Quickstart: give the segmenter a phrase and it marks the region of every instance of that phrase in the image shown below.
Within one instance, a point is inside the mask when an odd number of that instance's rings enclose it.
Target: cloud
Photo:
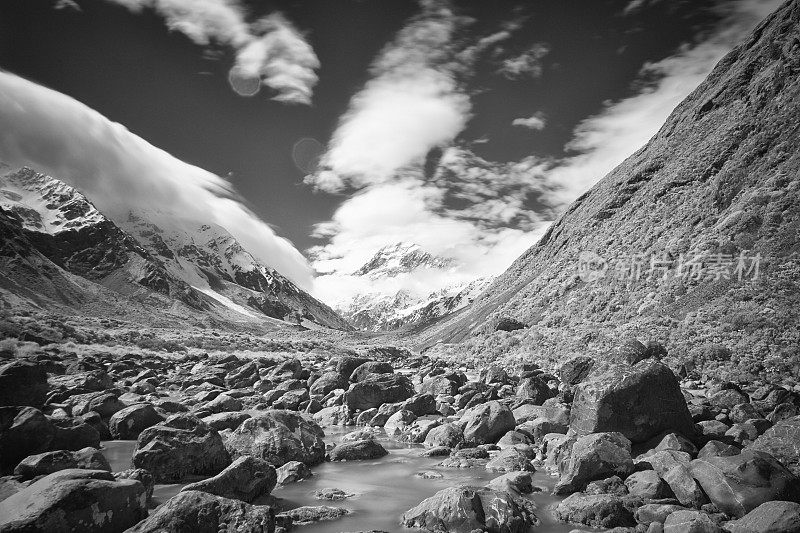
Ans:
[[[247,13],[238,0],[106,0],[125,7],[136,14],[148,8],[162,16],[169,29],[183,34],[196,44],[202,46],[216,44],[229,47],[234,50],[236,57],[235,63],[229,74],[229,80],[233,89],[242,96],[253,96],[262,85],[273,89],[276,93],[273,99],[282,102],[296,104],[310,104],[314,86],[318,80],[316,72],[320,65],[314,50],[304,37],[282,13],[273,13],[252,23],[247,22]]]
[[[67,10],[78,11],[78,12],[82,11],[81,7],[73,0],[57,0],[54,5],[54,9],[59,10]]]
[[[531,47],[520,54],[503,60],[497,72],[509,79],[518,79],[524,77],[539,78],[543,72],[542,60],[550,51],[550,47],[547,43],[539,42],[533,44]]]
[[[489,223],[494,229],[488,229],[474,219],[455,216],[445,208],[446,191],[434,185],[428,185],[412,176],[403,179],[366,188],[343,203],[331,220],[317,227],[317,235],[327,237],[326,244],[310,249],[309,253],[319,274],[315,281],[315,295],[332,305],[339,305],[360,294],[373,293],[394,294],[400,289],[420,298],[447,286],[471,281],[479,277],[498,274],[539,238],[546,228],[546,223],[531,231]],[[400,242],[412,242],[420,245],[422,249],[437,256],[454,259],[455,267],[437,270],[424,269],[390,279],[374,280],[351,275],[385,245]],[[502,218],[504,214],[487,211],[481,215]]]
[[[431,148],[449,143],[464,127],[469,117],[471,105],[468,96],[462,92],[457,79],[463,64],[454,60],[455,52],[452,42],[453,35],[466,21],[455,15],[444,3],[428,2],[420,15],[407,24],[373,62],[370,71],[372,77],[351,100],[348,110],[341,118],[321,162],[319,171],[307,177],[306,182],[324,191],[335,192],[349,186],[360,187],[389,180],[399,169],[422,161]]]
[[[607,105],[603,111],[582,121],[575,130],[573,140],[567,145],[576,154],[564,159],[542,174],[541,178],[548,184],[546,199],[554,205],[562,205],[570,202],[585,191],[652,138],[676,106],[692,92],[708,75],[720,59],[747,36],[760,21],[781,5],[782,0],[739,0],[735,1],[720,1],[716,6],[722,19],[711,32],[702,36],[697,43],[684,45],[677,53],[662,60],[645,64],[641,70],[641,78],[652,80],[638,94]]]
[[[526,128],[536,130],[541,130],[545,128],[546,124],[546,119],[543,113],[538,112],[530,117],[526,118],[517,118],[512,121],[512,125]]]
[[[255,256],[308,290],[312,285],[311,270],[306,260],[287,240],[277,236],[271,228],[237,200],[237,195],[230,184],[218,176],[177,159],[72,98],[9,73],[0,71],[0,133],[0,158],[13,165],[28,165],[58,177],[83,192],[105,213],[113,219],[124,220],[130,209],[150,209],[179,215],[190,219],[211,221],[225,228]]]

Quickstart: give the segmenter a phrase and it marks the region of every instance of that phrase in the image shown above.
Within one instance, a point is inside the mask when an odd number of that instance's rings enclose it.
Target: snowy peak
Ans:
[[[64,231],[77,230],[103,222],[107,220],[85,196],[72,187],[61,181],[23,166],[22,169],[0,176],[0,206],[18,219],[24,229],[54,235]]]
[[[360,276],[368,276],[372,278],[387,277],[393,277],[403,273],[409,273],[419,268],[444,269],[452,266],[454,260],[435,256],[425,251],[418,244],[402,242],[383,247],[366,263],[353,274]]]

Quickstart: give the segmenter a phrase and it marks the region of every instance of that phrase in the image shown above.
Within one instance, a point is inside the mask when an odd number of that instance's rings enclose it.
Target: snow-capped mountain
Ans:
[[[99,211],[83,194],[60,180],[24,167],[0,176],[0,207],[10,223],[15,224],[27,242],[58,267],[129,297],[141,298],[152,292],[180,301],[194,309],[237,321],[285,321],[309,325],[313,323],[337,329],[346,329],[350,326],[329,307],[316,300],[273,269],[261,264],[222,227],[177,218],[161,213],[132,213],[124,220],[112,220]]]
[[[388,293],[377,291],[360,294],[344,304],[339,304],[336,310],[358,329],[370,331],[388,331],[424,324],[457,310],[467,305],[491,282],[491,278],[481,278],[468,282],[451,284],[429,294],[421,296],[415,295],[409,290],[402,289]],[[375,282],[393,279],[404,275],[428,273],[435,271],[446,274],[457,266],[452,259],[436,256],[424,250],[418,244],[401,242],[384,247],[353,274]]]
[[[425,251],[417,244],[400,242],[380,249],[371,259],[356,271],[353,275],[368,276],[373,279],[378,278],[394,277],[402,273],[409,273],[419,268],[444,269],[453,265],[453,259],[437,257]]]

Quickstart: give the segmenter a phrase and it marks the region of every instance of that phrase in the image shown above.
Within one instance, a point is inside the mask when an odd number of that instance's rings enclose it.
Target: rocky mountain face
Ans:
[[[423,325],[442,317],[465,306],[487,286],[491,279],[481,278],[468,283],[456,283],[422,297],[417,296],[406,290],[400,290],[386,294],[378,291],[360,294],[345,304],[337,307],[337,311],[358,329],[369,331],[391,331]],[[397,243],[383,248],[353,274],[374,281],[389,280],[402,275],[425,271],[438,270],[445,271],[455,265],[451,259],[434,256],[415,243]]]
[[[748,39],[723,58],[710,75],[671,115],[656,136],[568,208],[537,244],[528,250],[471,305],[418,334],[420,348],[440,344],[436,351],[450,355],[469,353],[485,358],[512,355],[558,360],[569,354],[603,354],[620,335],[659,340],[673,357],[688,364],[744,372],[800,372],[800,131],[800,3],[790,1],[759,25]],[[529,327],[512,332],[486,330],[486,325],[505,317],[517,319]]]
[[[193,311],[236,320],[254,321],[274,319],[300,323],[305,321],[337,329],[349,329],[348,324],[331,309],[313,298],[272,269],[259,263],[222,227],[174,219],[162,214],[133,214],[121,225],[104,215],[81,193],[57,179],[25,168],[0,176],[0,207],[3,211],[3,233],[6,258],[35,257],[39,264],[52,263],[50,270],[68,273],[125,296],[140,299],[156,292],[169,300],[176,300]],[[5,288],[13,291],[25,286],[27,296],[38,291],[35,269],[25,269],[26,278],[18,284],[11,274],[23,274],[9,265]],[[57,298],[57,302],[73,305],[82,298]]]

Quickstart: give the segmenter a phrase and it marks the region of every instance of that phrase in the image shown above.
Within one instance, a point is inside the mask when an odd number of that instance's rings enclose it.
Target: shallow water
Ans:
[[[361,531],[375,529],[391,532],[408,533],[416,530],[400,527],[399,522],[402,514],[441,489],[461,484],[484,485],[500,474],[487,472],[483,467],[464,469],[436,467],[444,458],[426,458],[418,455],[424,446],[401,443],[385,437],[378,439],[390,454],[378,460],[324,463],[313,468],[314,477],[274,489],[272,493],[281,507],[287,509],[305,505],[327,505],[347,508],[353,513],[338,520],[297,527],[295,531],[306,533]],[[567,533],[575,528],[555,520],[547,508],[559,500],[549,493],[556,480],[542,469],[533,475],[534,485],[546,489],[530,496],[537,506],[542,525],[536,528],[537,533]],[[130,468],[130,460],[136,441],[105,441],[103,445],[103,452],[115,472]],[[314,499],[313,490],[333,487],[355,495],[345,500],[332,502]],[[154,504],[161,504],[177,493],[186,484],[156,485],[154,492]],[[341,428],[326,428],[326,443],[336,443],[345,434],[357,428],[353,427]],[[434,471],[442,474],[443,478],[427,479],[414,475],[424,471]]]

